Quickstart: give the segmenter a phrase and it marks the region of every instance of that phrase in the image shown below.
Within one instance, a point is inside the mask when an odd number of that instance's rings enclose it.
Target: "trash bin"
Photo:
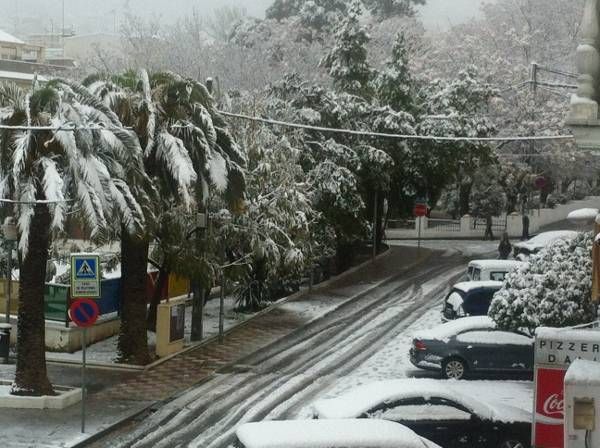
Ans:
[[[9,361],[10,335],[10,333],[12,326],[9,324],[0,324],[0,363],[7,364]]]

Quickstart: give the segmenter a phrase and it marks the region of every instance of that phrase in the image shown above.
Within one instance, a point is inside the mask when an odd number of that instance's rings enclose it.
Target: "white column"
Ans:
[[[598,51],[598,40],[600,29],[598,11],[598,0],[586,0],[584,10],[584,16],[582,22],[582,40],[577,49],[577,66],[579,74],[577,93],[572,96],[571,105],[568,121],[572,123],[592,122],[598,120],[598,107],[596,85],[598,81],[598,76],[600,72],[600,55]]]

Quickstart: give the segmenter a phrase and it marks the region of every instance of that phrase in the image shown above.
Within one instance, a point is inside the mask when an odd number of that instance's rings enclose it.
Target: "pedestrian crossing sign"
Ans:
[[[71,297],[75,299],[84,298],[100,298],[101,291],[100,286],[100,264],[99,255],[95,254],[71,254]]]

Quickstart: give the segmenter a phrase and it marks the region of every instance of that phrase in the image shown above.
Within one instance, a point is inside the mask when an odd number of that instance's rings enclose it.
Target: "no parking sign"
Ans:
[[[99,307],[92,299],[79,299],[71,304],[69,311],[69,316],[72,322],[81,328],[86,328],[94,325],[99,315]]]

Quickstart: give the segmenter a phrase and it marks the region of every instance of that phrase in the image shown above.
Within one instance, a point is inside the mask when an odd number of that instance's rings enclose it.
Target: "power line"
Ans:
[[[63,203],[67,203],[74,202],[74,200],[47,200],[25,201],[21,201],[8,199],[4,199],[0,198],[0,203],[16,204],[21,205],[33,205],[42,204],[49,205]]]
[[[322,127],[281,121],[221,111],[219,111],[222,115],[235,118],[272,125],[327,133],[331,133],[351,135],[362,137],[374,137],[407,140],[440,141],[465,142],[501,142],[524,141],[570,140],[575,137],[571,135],[537,136],[492,137],[457,137],[422,135],[396,134],[360,131],[345,129]]]
[[[578,89],[578,85],[568,84],[552,83],[537,81],[537,85],[541,86],[550,87],[562,88],[571,89]]]
[[[93,130],[124,130],[129,131],[133,130],[132,128],[113,126],[104,127],[102,126],[18,126],[4,125],[0,124],[0,129],[18,131],[38,131],[42,132],[51,131],[70,131]]]
[[[575,73],[547,67],[538,65],[538,69],[542,70],[543,71],[563,76],[574,79],[578,79],[579,75]]]

